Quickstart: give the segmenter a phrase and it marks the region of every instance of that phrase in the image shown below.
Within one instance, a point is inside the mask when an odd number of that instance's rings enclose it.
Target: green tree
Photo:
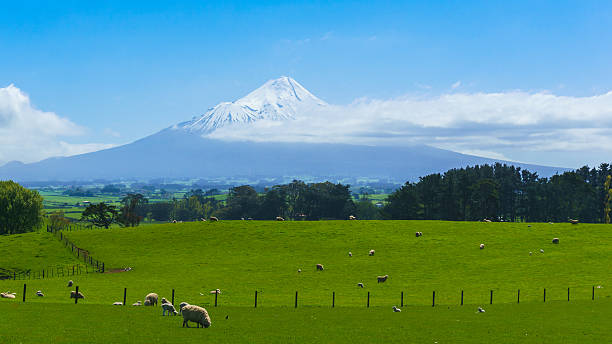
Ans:
[[[108,205],[102,202],[100,203],[93,203],[87,206],[83,212],[81,217],[81,221],[88,222],[98,227],[102,227],[107,228],[112,224],[117,222],[118,212],[117,208],[113,205]]]
[[[604,190],[606,197],[604,207],[604,214],[605,222],[606,224],[610,224],[610,215],[612,196],[612,191],[610,188],[612,177],[611,175],[608,175],[604,184]]]
[[[12,181],[0,181],[0,234],[11,234],[29,232],[40,226],[43,220],[43,211],[42,198],[37,191],[27,189]]]
[[[55,211],[49,214],[48,219],[49,226],[56,230],[60,230],[65,228],[66,227],[70,224],[70,220],[65,217],[63,209],[58,211]]]
[[[143,217],[143,215],[139,213],[139,211],[142,205],[149,201],[141,194],[137,194],[129,193],[121,200],[122,205],[120,214],[117,219],[120,224],[127,227],[131,227],[138,226]]]

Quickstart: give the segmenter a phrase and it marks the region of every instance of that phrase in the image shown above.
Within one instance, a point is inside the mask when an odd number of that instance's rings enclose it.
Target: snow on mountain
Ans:
[[[182,129],[194,133],[207,134],[223,126],[235,123],[250,123],[261,119],[276,120],[283,120],[294,119],[303,112],[314,107],[326,106],[326,103],[312,94],[296,81],[289,77],[282,77],[267,82],[241,99],[233,102],[223,102],[207,110],[205,114],[189,121],[177,124],[174,129]]]

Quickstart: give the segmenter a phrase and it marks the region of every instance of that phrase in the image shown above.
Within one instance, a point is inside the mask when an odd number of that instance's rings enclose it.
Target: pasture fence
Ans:
[[[90,255],[88,251],[75,245],[72,241],[69,240],[64,233],[65,230],[64,227],[54,227],[47,224],[47,232],[51,233],[63,243],[65,247],[69,248],[72,254],[76,256],[80,260],[82,259],[85,265],[88,266],[88,265],[92,268],[92,272],[105,273],[105,264],[104,262],[94,258]],[[79,225],[75,225],[73,226],[67,226],[72,228],[72,230],[79,230],[87,228]]]
[[[26,280],[45,279],[62,277],[66,277],[97,272],[97,270],[85,264],[77,264],[75,265],[62,265],[50,266],[40,269],[30,269],[9,274],[7,279],[16,280]]]

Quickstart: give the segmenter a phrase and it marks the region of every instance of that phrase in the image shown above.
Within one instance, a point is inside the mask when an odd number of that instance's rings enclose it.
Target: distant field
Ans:
[[[491,223],[424,221],[318,221],[314,222],[236,221],[153,225],[125,228],[68,232],[67,236],[79,246],[87,248],[93,257],[105,261],[107,270],[131,267],[129,272],[78,275],[71,278],[86,296],[77,307],[84,310],[93,324],[95,342],[111,342],[120,334],[109,331],[111,327],[135,329],[123,334],[126,338],[136,338],[135,328],[164,333],[144,340],[134,339],[127,342],[156,342],[173,336],[183,338],[179,320],[161,318],[159,309],[116,309],[109,305],[123,299],[123,290],[127,287],[127,302],[131,304],[152,290],[169,299],[174,288],[176,304],[182,301],[204,305],[215,314],[216,326],[189,340],[213,338],[215,342],[261,342],[304,341],[341,342],[371,342],[378,337],[390,342],[450,340],[454,338],[474,339],[469,333],[488,335],[486,342],[555,341],[561,337],[568,342],[605,339],[604,323],[611,321],[612,276],[609,272],[612,254],[612,231],[610,225],[526,223]],[[33,330],[26,338],[34,342],[45,328],[55,328],[57,317],[70,324],[84,313],[72,311],[65,277],[41,280],[0,281],[0,290],[21,292],[25,281],[30,292],[26,305],[4,306],[16,301],[0,300],[0,307],[24,307],[17,312],[4,311],[17,320],[29,311],[49,315],[39,330]],[[35,252],[40,243],[35,240],[20,240],[21,249],[10,262],[23,265],[24,256]],[[77,325],[62,325],[56,334],[77,342],[85,333]],[[400,304],[400,292],[404,294],[404,311],[399,315],[391,312],[391,306]],[[209,291],[221,288],[217,308]],[[0,336],[18,335],[19,329],[4,332],[0,324]],[[386,283],[377,283],[376,276],[389,274]],[[39,289],[45,292],[46,298],[35,298],[33,292]],[[478,305],[486,308],[486,314],[474,314]],[[61,254],[48,262],[72,259]],[[258,309],[253,310],[255,290],[258,294]],[[325,271],[314,271],[317,263],[324,264]],[[521,290],[521,303],[516,305],[517,289]],[[293,309],[296,290],[298,294],[298,310]],[[0,237],[0,245],[6,245],[10,237]],[[458,307],[463,289],[465,306]],[[552,237],[560,238],[560,245],[551,244]],[[431,307],[434,289],[436,293],[436,307]],[[331,308],[333,291],[335,295],[336,310]],[[413,235],[416,230],[424,233],[419,239]],[[568,286],[572,302],[566,302]],[[370,249],[377,250],[374,256],[367,256]],[[358,281],[366,284],[364,289],[357,287]],[[54,239],[49,240],[51,246],[60,244]],[[493,305],[489,305],[491,289],[493,293]],[[368,291],[371,308],[366,309]],[[486,245],[484,250],[479,249],[480,242]],[[544,287],[548,295],[543,303]],[[227,313],[231,320],[223,322]],[[595,301],[591,300],[594,285]]]

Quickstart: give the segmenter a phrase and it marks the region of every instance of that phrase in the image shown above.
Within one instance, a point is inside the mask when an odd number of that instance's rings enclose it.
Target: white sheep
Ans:
[[[387,280],[389,276],[387,275],[383,275],[385,276],[377,276],[377,282],[379,283],[383,283]]]
[[[80,292],[76,293],[76,291],[71,291],[70,298],[77,298],[84,299],[84,295]]]
[[[349,215],[349,220],[356,220],[356,217],[353,215]]]
[[[150,293],[146,295],[145,300],[145,306],[153,306],[157,305],[158,301],[158,294],[154,293]]]
[[[179,305],[179,313],[182,314],[182,310],[185,306],[190,305],[186,302],[181,302]]]
[[[483,313],[486,311],[481,307],[478,307],[478,312]]]
[[[161,303],[162,305],[168,303],[169,303],[169,301],[163,297],[162,296]]]
[[[121,306],[124,304],[121,302],[114,302],[113,305],[117,306]]]
[[[212,222],[215,222],[220,220],[216,217],[212,216],[208,219]]]
[[[195,305],[187,305],[182,309],[183,323],[183,327],[189,327],[188,324],[189,321],[196,322],[198,328],[201,324],[203,328],[208,328],[211,324],[211,320],[206,309]]]
[[[482,242],[479,247],[481,250],[485,248],[485,246]]]
[[[133,303],[132,306],[141,306],[142,304],[142,302],[140,301],[136,301],[138,302]]]
[[[302,271],[300,267],[297,271],[298,273],[302,273],[300,272]]]
[[[323,265],[321,264],[317,264],[316,267],[317,270],[323,271],[324,269]]]
[[[167,311],[169,315],[171,314],[176,315],[179,313],[176,311],[174,306],[170,303],[163,303],[161,304],[162,310],[162,316],[165,316],[165,314]]]
[[[15,299],[16,298],[16,294],[15,293],[3,292],[4,293],[0,293],[0,297],[3,298]]]
[[[552,243],[555,244],[559,244],[559,238],[553,238]]]
[[[348,254],[349,257],[352,257],[352,252],[349,251]]]
[[[286,220],[282,217],[278,216],[276,217],[276,221],[284,221]]]
[[[539,250],[541,251],[539,252],[544,253],[544,250],[542,249]]]
[[[360,283],[357,284],[359,287],[364,288],[364,284],[360,282]]]
[[[44,297],[44,295],[41,290],[38,290],[36,293],[36,295],[40,297]]]
[[[375,250],[371,249],[369,252],[369,256],[374,256],[375,252]]]
[[[73,281],[71,280],[69,280],[67,286],[68,287],[74,286],[73,285]]]
[[[220,289],[218,289],[210,291],[210,294],[221,294],[221,293]]]
[[[401,309],[395,306],[391,307],[393,308],[393,312],[401,312]]]

